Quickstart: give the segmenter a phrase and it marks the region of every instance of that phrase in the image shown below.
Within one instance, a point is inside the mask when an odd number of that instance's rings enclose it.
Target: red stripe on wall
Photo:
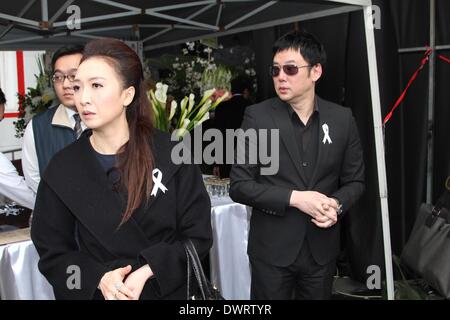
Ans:
[[[4,114],[4,118],[16,118],[18,117],[20,113],[18,112],[9,112]]]
[[[24,68],[23,51],[16,51],[16,59],[17,69],[18,89],[18,93],[22,95],[25,95],[25,91],[24,74]],[[19,109],[20,111],[22,107],[19,101]]]

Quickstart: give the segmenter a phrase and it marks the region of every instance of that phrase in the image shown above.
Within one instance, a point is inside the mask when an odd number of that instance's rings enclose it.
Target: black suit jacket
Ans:
[[[162,172],[162,183],[168,190],[164,193],[159,189],[155,196],[151,196],[148,204],[142,204],[125,224],[119,227],[122,211],[125,206],[124,195],[117,192],[98,161],[86,135],[56,154],[52,159],[39,185],[31,231],[31,236],[40,256],[39,269],[53,287],[57,299],[84,299],[103,298],[97,287],[101,278],[105,272],[131,264],[134,270],[145,264],[149,264],[156,277],[147,282],[140,299],[186,299],[186,256],[181,241],[185,238],[191,238],[201,256],[205,256],[212,244],[212,234],[210,218],[210,200],[204,186],[200,170],[194,165],[174,165],[170,157],[173,145],[168,134],[164,134],[155,130],[153,138],[154,167]],[[79,266],[81,273],[81,289],[67,288],[68,266]]]
[[[230,175],[231,181],[230,195],[233,200],[253,207],[249,234],[248,253],[252,258],[256,258],[276,266],[287,266],[295,260],[304,241],[308,241],[313,256],[318,264],[327,264],[339,254],[339,222],[330,228],[325,229],[317,227],[310,221],[311,217],[295,208],[289,207],[289,202],[292,190],[313,190],[338,199],[343,205],[344,210],[348,210],[364,191],[364,167],[362,150],[356,125],[350,110],[317,97],[319,116],[319,132],[317,160],[309,183],[306,182],[302,169],[299,151],[288,110],[291,106],[277,98],[273,98],[247,108],[244,117],[242,127],[245,131],[250,128],[261,129],[279,129],[279,171],[273,175],[261,175],[260,170],[262,166],[259,160],[257,164],[250,164],[247,156],[244,164],[234,164]],[[325,135],[322,129],[322,124],[328,124],[331,143],[323,142]],[[244,148],[248,148],[249,143],[239,139],[237,151],[242,152]],[[270,145],[275,142],[269,139]]]

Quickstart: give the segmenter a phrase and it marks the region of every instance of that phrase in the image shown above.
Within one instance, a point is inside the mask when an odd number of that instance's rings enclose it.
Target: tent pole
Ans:
[[[394,290],[391,247],[388,200],[385,159],[384,141],[383,132],[381,110],[377,64],[374,30],[372,15],[372,6],[368,5],[364,7],[364,20],[367,48],[370,83],[375,141],[377,164],[378,179],[382,219],[383,241],[385,260],[387,291],[387,296],[389,300],[394,300]]]
[[[48,22],[48,5],[47,0],[41,0],[41,10],[42,18],[42,22]]]
[[[429,63],[429,77],[428,88],[428,118],[427,135],[428,139],[427,162],[427,181],[426,202],[430,204],[433,200],[433,167],[434,145],[434,94],[435,66],[435,61],[436,57],[435,50],[435,0],[430,0],[430,47],[433,51],[431,53]]]

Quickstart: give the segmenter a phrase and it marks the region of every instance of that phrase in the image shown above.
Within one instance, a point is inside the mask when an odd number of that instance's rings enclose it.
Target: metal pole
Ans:
[[[432,52],[429,58],[429,66],[428,101],[428,125],[427,136],[428,140],[427,163],[427,180],[426,203],[432,203],[433,191],[433,169],[434,147],[434,90],[435,68],[435,61],[436,57],[435,50],[435,0],[430,0],[430,46],[433,51]]]
[[[48,22],[48,5],[47,0],[41,0],[41,5],[42,21],[44,22]]]
[[[387,294],[389,300],[394,300],[394,289],[391,246],[389,218],[388,198],[385,159],[385,152],[384,145],[381,109],[377,63],[374,30],[372,16],[372,5],[364,6],[364,17],[369,71],[373,118],[377,165],[378,179],[382,219],[383,241],[385,259]]]

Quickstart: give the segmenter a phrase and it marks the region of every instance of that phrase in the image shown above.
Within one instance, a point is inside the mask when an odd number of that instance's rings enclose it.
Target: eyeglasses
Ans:
[[[292,76],[297,74],[300,68],[309,67],[310,67],[310,65],[298,66],[291,64],[287,64],[282,66],[274,65],[270,66],[270,74],[272,77],[276,77],[279,76],[282,67],[284,73],[289,76]]]
[[[68,75],[61,73],[54,73],[52,77],[52,81],[55,83],[62,83],[64,82],[66,78],[71,82],[72,82],[75,80],[76,74],[74,73],[66,74]]]

